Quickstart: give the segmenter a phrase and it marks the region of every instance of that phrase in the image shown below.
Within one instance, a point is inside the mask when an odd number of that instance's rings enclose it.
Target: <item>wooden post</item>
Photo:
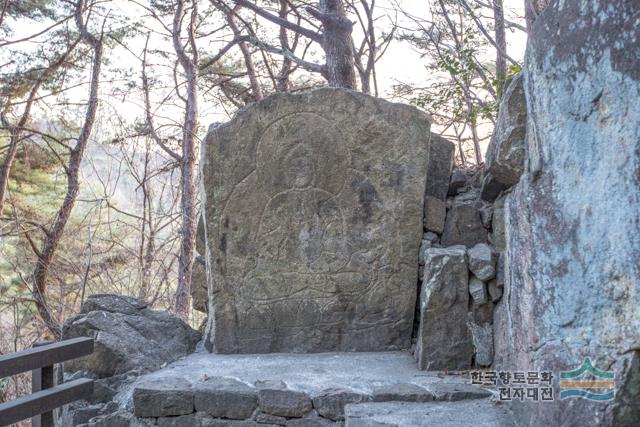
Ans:
[[[54,386],[54,368],[52,364],[41,368],[32,370],[32,393],[50,388]],[[53,411],[49,411],[32,417],[32,427],[54,427]],[[40,347],[40,346],[52,344],[52,341],[46,341],[34,343],[33,347]]]

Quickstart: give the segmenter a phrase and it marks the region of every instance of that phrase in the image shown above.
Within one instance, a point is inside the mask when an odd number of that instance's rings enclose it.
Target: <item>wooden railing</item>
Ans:
[[[32,417],[32,427],[54,427],[53,410],[64,405],[91,395],[93,391],[93,380],[83,378],[59,385],[54,386],[54,365],[66,361],[91,354],[94,347],[93,339],[81,337],[53,343],[41,343],[26,351],[0,356],[0,379],[32,370],[32,394],[25,396],[0,404],[0,426],[5,426]]]

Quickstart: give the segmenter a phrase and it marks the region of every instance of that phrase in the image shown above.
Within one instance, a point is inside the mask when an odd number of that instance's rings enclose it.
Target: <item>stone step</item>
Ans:
[[[430,426],[445,427],[463,427],[467,426],[480,427],[510,427],[515,426],[506,408],[487,399],[475,399],[450,402],[372,402],[347,405],[345,409],[345,427],[426,427]]]
[[[262,422],[293,427],[319,425],[343,425],[346,405],[368,402],[402,402],[461,401],[471,399],[485,399],[493,395],[490,391],[468,384],[468,380],[458,375],[445,375],[441,373],[418,371],[413,357],[408,352],[387,352],[383,353],[330,353],[306,354],[226,355],[197,353],[156,372],[140,377],[132,386],[128,396],[120,396],[125,408],[141,421],[149,421],[153,424],[178,426],[187,425],[193,417],[205,419],[212,425],[252,425]]]

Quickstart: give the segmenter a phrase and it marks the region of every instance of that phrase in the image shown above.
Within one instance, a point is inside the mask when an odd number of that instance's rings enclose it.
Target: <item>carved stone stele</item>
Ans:
[[[413,107],[392,103],[352,91],[325,88],[298,94],[276,94],[239,112],[230,122],[212,127],[203,146],[201,165],[209,296],[209,316],[205,344],[210,351],[224,353],[375,351],[409,348],[417,293],[418,252],[422,234],[423,201],[428,165],[430,118]]]

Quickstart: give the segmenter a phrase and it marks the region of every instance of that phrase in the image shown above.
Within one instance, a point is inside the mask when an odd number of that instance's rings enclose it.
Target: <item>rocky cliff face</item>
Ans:
[[[577,369],[588,356],[597,368],[615,372],[617,389],[615,400],[601,402],[579,399],[558,400],[549,404],[520,405],[518,409],[531,424],[576,425],[637,425],[640,415],[640,223],[640,102],[640,53],[638,41],[638,5],[634,0],[553,1],[532,27],[526,59],[525,86],[528,108],[526,147],[528,157],[524,175],[507,199],[505,206],[507,279],[504,297],[499,307],[495,325],[504,333],[495,344],[502,368],[564,370]]]

